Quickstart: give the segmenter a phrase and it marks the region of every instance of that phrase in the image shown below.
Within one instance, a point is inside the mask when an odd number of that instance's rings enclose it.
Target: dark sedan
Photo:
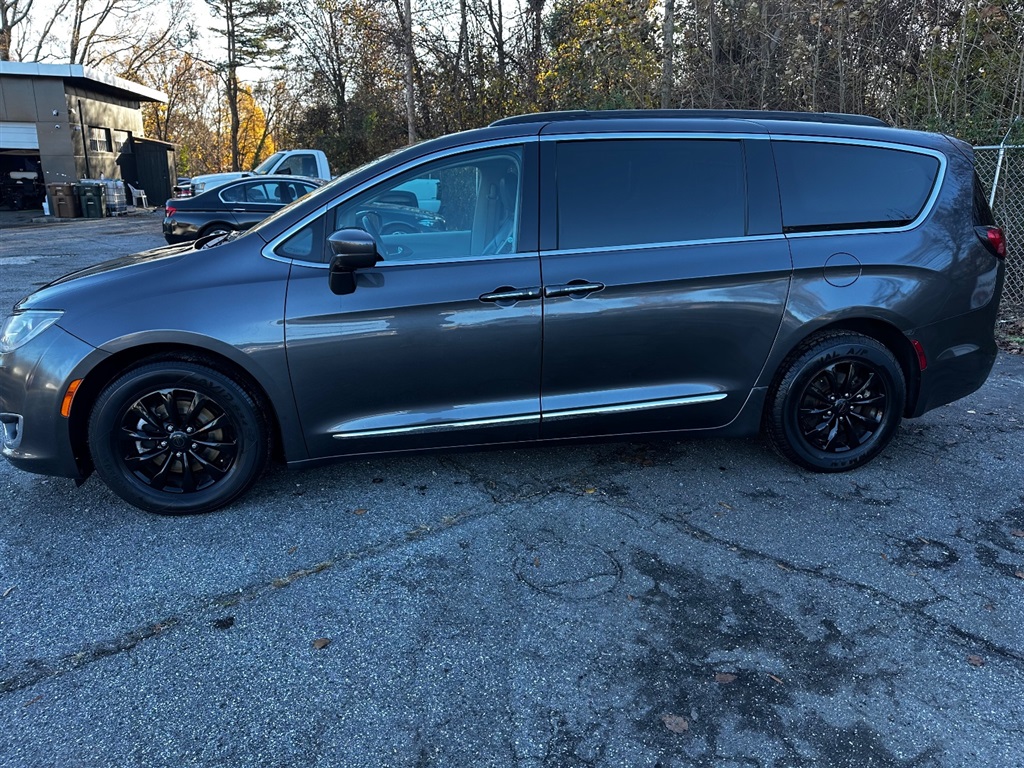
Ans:
[[[213,234],[220,234],[248,229],[275,211],[307,194],[322,185],[321,181],[304,177],[282,175],[240,179],[191,198],[176,198],[167,201],[163,230],[164,238],[171,244],[180,243]]]

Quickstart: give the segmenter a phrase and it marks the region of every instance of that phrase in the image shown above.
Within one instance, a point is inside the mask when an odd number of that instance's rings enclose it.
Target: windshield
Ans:
[[[274,153],[253,170],[253,174],[268,174],[273,166],[275,166],[279,160],[283,157],[284,153],[279,151]]]

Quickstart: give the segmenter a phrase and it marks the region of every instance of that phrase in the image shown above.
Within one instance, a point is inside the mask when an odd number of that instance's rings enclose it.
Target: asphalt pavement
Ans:
[[[846,475],[811,475],[776,457],[761,440],[689,440],[536,448],[356,461],[300,472],[273,469],[243,501],[210,515],[178,518],[151,516],[124,504],[93,477],[79,489],[71,481],[24,474],[0,461],[0,767],[232,766],[604,766],[1020,768],[1024,755],[1024,358],[1001,355],[987,385],[975,395],[903,424],[893,444],[871,465]],[[161,243],[158,214],[0,230],[0,316],[27,291],[71,269]]]

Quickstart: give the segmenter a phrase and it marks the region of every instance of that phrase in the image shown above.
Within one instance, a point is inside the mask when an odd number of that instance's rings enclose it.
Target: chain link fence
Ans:
[[[997,222],[1004,230],[1007,242],[1007,270],[1002,301],[1004,306],[1024,306],[1024,145],[1008,145],[1003,147],[995,146],[975,147],[976,167],[987,194],[991,195],[995,183],[995,192],[992,207]],[[1001,149],[1003,153],[1001,164],[999,160]]]

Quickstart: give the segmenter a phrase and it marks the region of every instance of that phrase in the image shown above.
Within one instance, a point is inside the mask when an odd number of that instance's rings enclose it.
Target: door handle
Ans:
[[[479,296],[479,301],[503,304],[511,304],[519,301],[537,299],[541,298],[541,291],[539,287],[535,287],[520,289],[507,286],[502,286],[489,293],[485,293]]]
[[[591,282],[580,279],[571,281],[567,284],[548,286],[544,286],[544,297],[549,298],[568,296],[571,298],[582,298],[589,294],[603,289],[605,285],[598,282]]]

